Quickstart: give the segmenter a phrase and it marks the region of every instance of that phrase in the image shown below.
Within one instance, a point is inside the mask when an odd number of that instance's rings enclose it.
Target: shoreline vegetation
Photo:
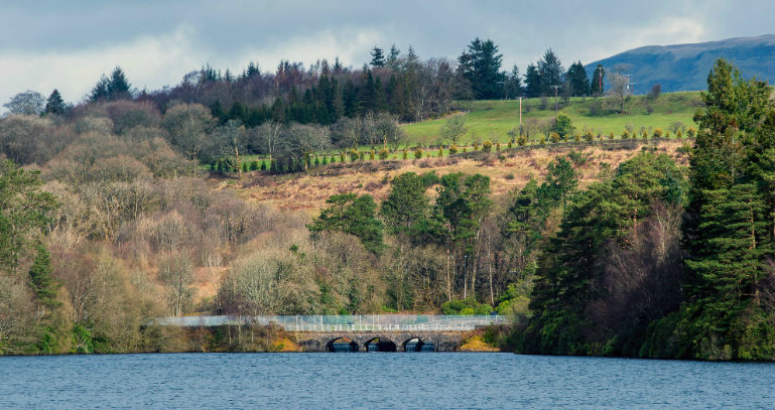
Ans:
[[[515,101],[493,101],[505,88],[491,90],[463,60],[455,81],[467,81],[472,101],[452,100],[450,95],[436,95],[418,110],[412,96],[400,101],[389,98],[407,85],[412,62],[408,57],[391,69],[386,62],[360,72],[316,76],[314,82],[290,86],[271,105],[266,98],[248,103],[187,100],[186,87],[199,83],[205,96],[226,95],[224,90],[266,86],[257,68],[229,81],[207,68],[195,79],[160,93],[133,94],[120,68],[96,85],[90,100],[70,108],[52,94],[44,111],[23,112],[30,99],[21,94],[9,104],[15,113],[0,119],[0,355],[178,352],[299,351],[294,335],[275,327],[247,326],[189,329],[144,324],[149,318],[197,314],[284,315],[339,315],[420,312],[450,315],[507,315],[512,325],[467,333],[460,351],[505,351],[533,354],[746,361],[773,361],[775,352],[775,112],[769,84],[745,79],[729,63],[719,59],[708,77],[708,92],[640,96],[569,94],[556,113],[539,95],[526,102],[522,128],[514,115]],[[482,52],[482,41],[470,45],[470,59]],[[557,58],[548,50],[545,64]]]

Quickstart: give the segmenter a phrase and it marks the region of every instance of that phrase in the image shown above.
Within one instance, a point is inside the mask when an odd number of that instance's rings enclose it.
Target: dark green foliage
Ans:
[[[45,227],[49,221],[49,212],[57,206],[54,197],[46,192],[41,192],[39,188],[42,184],[38,171],[28,172],[18,167],[10,160],[0,161],[0,270],[4,269],[15,270],[24,256],[32,250],[30,244],[35,243],[37,236]]]
[[[383,50],[375,46],[372,50],[371,53],[372,59],[370,63],[371,67],[383,67],[385,64],[385,59],[384,55]]]
[[[491,313],[493,309],[490,305],[477,302],[475,298],[471,297],[465,299],[449,301],[443,304],[441,308],[443,314],[448,315],[487,315]]]
[[[120,67],[116,67],[109,78],[103,75],[96,85],[93,88],[90,94],[90,101],[95,102],[102,100],[132,99],[131,86],[123,71]]]
[[[543,59],[539,61],[537,67],[541,85],[540,89],[542,95],[554,95],[555,93],[554,86],[561,86],[562,82],[561,77],[564,72],[564,69],[558,57],[550,47],[545,53]]]
[[[541,188],[545,192],[544,197],[556,204],[562,204],[563,213],[565,210],[568,198],[575,190],[578,184],[578,179],[575,171],[570,161],[562,157],[558,157],[555,162],[550,163],[548,167],[548,174],[546,180]]]
[[[548,195],[548,185],[544,184],[540,188],[535,180],[531,179],[527,184],[517,195],[507,214],[507,223],[505,235],[520,244],[521,252],[517,255],[519,268],[524,269],[528,263],[528,259],[537,242],[541,237],[541,230],[552,208],[551,201],[546,200]]]
[[[36,247],[36,256],[33,264],[29,271],[30,281],[30,286],[41,304],[47,307],[52,308],[58,306],[58,302],[55,300],[57,291],[58,285],[51,277],[51,271],[50,256],[48,251],[43,244],[38,243]]]
[[[120,67],[116,67],[111,75],[107,90],[108,92],[108,99],[124,99],[132,97],[130,91],[131,86],[126,77],[123,71]]]
[[[607,285],[619,274],[628,274],[629,264],[618,268],[613,257],[628,258],[635,256],[629,249],[642,237],[639,232],[655,211],[655,204],[667,202],[670,197],[681,197],[670,180],[681,174],[667,155],[644,153],[620,165],[613,180],[603,183],[594,183],[589,189],[574,196],[566,211],[559,232],[551,240],[539,264],[539,276],[530,306],[531,311],[536,312],[523,338],[521,348],[528,352],[551,354],[615,354],[639,349],[650,317],[634,314],[623,319],[610,314],[628,299],[649,307],[646,311],[654,311],[648,301],[640,299],[640,292],[653,292],[652,299],[666,293],[660,288],[643,287],[625,291]],[[642,279],[644,283],[661,284],[663,280]],[[567,184],[560,182],[568,178],[556,178],[557,189]],[[569,164],[555,167],[555,174],[558,169],[569,169]],[[652,245],[644,246],[650,254]]]
[[[526,91],[526,97],[533,98],[541,96],[542,87],[541,82],[541,77],[537,67],[532,63],[528,65],[527,70],[525,75]]]
[[[566,139],[570,137],[573,133],[575,131],[575,127],[573,126],[572,121],[567,115],[561,114],[557,116],[557,117],[551,131],[557,133],[561,137]]]
[[[470,43],[467,50],[458,59],[459,65],[458,69],[464,78],[469,81],[475,98],[480,99],[492,99],[501,97],[503,84],[505,77],[500,71],[502,59],[502,55],[498,53],[498,48],[492,40],[482,40],[477,38]]]
[[[314,219],[312,224],[306,225],[313,235],[326,231],[337,231],[351,234],[359,238],[366,249],[374,253],[380,253],[384,247],[383,240],[383,223],[376,218],[377,206],[371,195],[341,194],[330,197],[326,202],[330,206],[322,211],[320,216]]]
[[[605,70],[602,64],[598,64],[594,71],[590,85],[590,93],[595,96],[602,95],[605,89],[605,81],[604,83],[605,75]]]
[[[436,201],[437,212],[444,216],[448,234],[453,242],[465,254],[471,254],[474,250],[476,233],[482,220],[492,205],[492,201],[489,199],[490,187],[490,178],[479,174],[467,176],[457,173],[442,176],[442,188]]]
[[[73,339],[75,346],[75,352],[79,354],[87,354],[95,352],[94,344],[95,342],[89,329],[81,324],[76,322],[73,327]]]
[[[63,115],[66,109],[64,101],[61,95],[57,89],[54,89],[50,96],[48,97],[47,102],[45,108],[45,113],[49,114],[58,115]]]
[[[389,232],[393,234],[399,234],[408,235],[413,226],[421,220],[425,218],[429,207],[428,200],[424,193],[425,189],[423,178],[412,172],[397,175],[391,182],[391,190],[387,198],[382,204],[380,213],[385,221]]]
[[[580,61],[578,61],[570,66],[567,74],[568,80],[569,90],[566,90],[569,95],[576,96],[584,96],[590,94],[590,82],[588,77],[586,71]]]
[[[108,90],[109,82],[108,78],[103,75],[97,83],[92,89],[90,93],[90,101],[95,102],[107,99],[108,95]]]
[[[521,96],[523,92],[522,87],[522,80],[517,65],[514,65],[510,73],[506,74],[505,79],[504,92],[504,96],[506,99],[515,98]]]
[[[771,360],[775,354],[775,344],[773,326],[775,302],[763,295],[775,294],[775,256],[773,186],[775,167],[773,136],[775,129],[775,108],[769,99],[770,89],[764,83],[753,80],[743,80],[738,70],[723,60],[718,60],[708,77],[708,92],[703,95],[707,108],[694,115],[700,128],[691,158],[691,199],[684,228],[689,254],[686,265],[689,270],[687,291],[688,299],[679,311],[653,324],[649,329],[649,342],[641,353],[650,356],[673,358]]]
[[[436,171],[431,171],[421,175],[421,176],[423,187],[427,188],[437,184],[441,184],[441,178],[434,172]]]

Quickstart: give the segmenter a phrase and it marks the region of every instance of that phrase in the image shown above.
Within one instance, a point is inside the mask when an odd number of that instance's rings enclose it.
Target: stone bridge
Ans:
[[[192,316],[159,318],[154,321],[164,326],[205,327],[226,326],[243,324],[280,326],[307,352],[341,351],[454,351],[459,348],[466,333],[486,326],[505,323],[506,317],[495,315],[469,316],[447,315],[355,315],[267,316]]]
[[[431,351],[442,352],[455,351],[461,346],[465,332],[461,331],[448,331],[444,332],[311,332],[294,332],[293,336],[305,352],[321,352],[342,351],[335,349],[334,345],[349,344],[353,347],[348,351],[359,352],[368,352],[370,343],[376,345],[378,351],[392,351],[405,352],[407,345],[414,345],[418,352],[418,347],[429,346]]]

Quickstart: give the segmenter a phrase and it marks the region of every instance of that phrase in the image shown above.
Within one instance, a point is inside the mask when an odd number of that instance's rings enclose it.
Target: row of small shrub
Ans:
[[[327,165],[331,163],[346,162],[348,156],[351,162],[376,159],[385,160],[390,158],[391,153],[388,149],[384,148],[376,152],[372,150],[367,152],[351,149],[347,153],[343,151],[336,155],[317,157],[306,156],[304,162],[292,159],[285,163],[281,160],[276,161],[272,160],[269,165],[264,161],[256,160],[242,163],[242,172],[255,171],[259,170],[264,171],[268,170],[274,173],[281,173],[303,171],[305,167]],[[653,138],[672,138],[669,131],[665,132],[660,128],[655,128],[650,135],[644,130],[640,134],[634,131],[626,130],[621,134],[620,139],[640,138],[644,139]],[[501,152],[502,146],[500,142],[494,143],[486,139],[480,146],[478,142],[474,142],[472,147],[474,151],[492,152],[494,146],[496,152]],[[417,147],[411,152],[405,148],[402,153],[402,159],[406,160],[411,158],[418,159],[428,156],[423,148]],[[237,170],[221,159],[210,165],[210,170],[216,172],[237,172]],[[577,142],[583,139],[590,142],[595,139],[602,140],[604,135],[594,133],[588,130],[582,135],[576,133],[571,138]],[[527,139],[526,135],[521,135],[514,141],[510,140],[506,145],[508,149],[512,149],[515,142],[519,146],[527,145]],[[462,147],[452,144],[447,149],[449,156],[460,152],[467,153],[467,147]],[[564,138],[555,132],[549,134],[549,141],[553,143],[560,143],[563,139],[568,140],[569,135]],[[693,139],[696,135],[696,130],[690,127],[686,132],[686,137]],[[674,136],[678,139],[684,139],[683,131],[679,129]],[[440,146],[438,150],[438,157],[444,157],[444,148]],[[547,140],[542,136],[538,144],[545,145]],[[607,137],[610,141],[616,138],[612,131]],[[392,158],[397,158],[395,153]]]

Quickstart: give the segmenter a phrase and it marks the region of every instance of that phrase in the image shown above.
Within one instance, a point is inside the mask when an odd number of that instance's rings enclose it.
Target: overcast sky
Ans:
[[[504,57],[504,70],[517,63],[523,75],[527,64],[538,59],[549,46],[555,50],[565,66],[579,59],[585,64],[636,47],[717,40],[732,37],[756,36],[775,32],[775,0],[582,0],[427,1],[295,0],[276,1],[148,0],[118,1],[0,0],[0,103],[6,103],[14,94],[31,88],[47,97],[56,86],[67,102],[80,102],[103,73],[108,73],[117,65],[123,67],[134,87],[151,90],[179,83],[183,75],[208,63],[217,68],[240,72],[250,60],[259,62],[262,71],[273,71],[281,59],[311,63],[318,59],[339,57],[345,64],[359,67],[369,60],[369,50],[377,45],[387,50],[393,42],[404,52],[411,44],[420,58],[437,57],[456,58],[475,36],[494,40]]]

